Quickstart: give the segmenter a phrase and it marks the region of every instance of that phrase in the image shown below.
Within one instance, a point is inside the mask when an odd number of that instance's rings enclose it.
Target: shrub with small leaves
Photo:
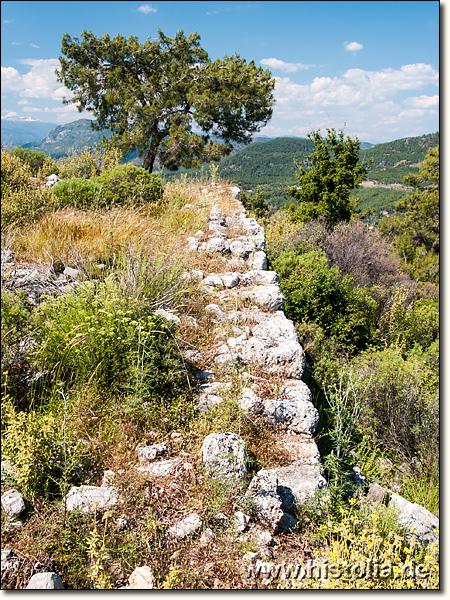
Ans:
[[[19,411],[15,408],[10,398],[6,397],[2,403],[2,457],[11,463],[10,475],[14,483],[27,498],[54,490],[56,480],[61,477],[61,471],[63,463],[63,449],[62,445],[63,437],[59,419],[51,413],[41,413],[33,410],[29,412]]]
[[[162,188],[161,179],[154,173],[150,174],[145,169],[136,167],[133,165],[129,164],[119,166],[104,172],[94,180],[97,185],[101,187],[102,193],[102,200],[105,205],[112,206],[126,204],[142,204],[154,202],[158,202],[162,197]]]
[[[138,392],[141,397],[154,394],[163,396],[171,394],[184,380],[181,358],[173,338],[173,325],[166,320],[153,314],[151,308],[123,295],[111,275],[104,282],[89,281],[69,293],[54,299],[49,299],[41,305],[41,309],[36,318],[44,341],[36,352],[36,360],[40,368],[52,370],[64,379],[96,382],[102,389],[133,393]]]
[[[25,292],[11,293],[13,292],[2,291],[1,298],[1,329],[2,333],[1,340],[1,379],[3,389],[11,391],[17,382],[24,367],[27,363],[27,347],[29,347],[32,331],[32,323],[31,312],[27,302]]]
[[[1,226],[2,232],[9,227],[30,223],[43,214],[45,210],[54,206],[54,197],[52,191],[45,187],[40,187],[31,181],[32,173],[30,166],[20,158],[2,150],[1,155]]]
[[[122,158],[122,154],[117,148],[102,145],[92,148],[85,148],[66,157],[60,158],[57,162],[60,179],[81,178],[85,178],[89,179],[97,176],[103,171],[111,169],[118,166]]]
[[[77,208],[93,208],[101,206],[101,188],[93,179],[77,178],[70,178],[62,181],[54,187],[53,192],[57,199],[60,207],[71,205]]]

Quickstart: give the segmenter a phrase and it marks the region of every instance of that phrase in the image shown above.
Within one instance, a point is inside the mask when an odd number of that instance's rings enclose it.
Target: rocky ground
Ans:
[[[258,549],[242,558],[243,564],[270,560],[275,556],[280,534],[287,535],[295,528],[297,508],[327,485],[314,435],[319,419],[309,388],[302,380],[305,358],[293,324],[283,313],[284,302],[277,273],[267,270],[264,229],[247,214],[239,200],[239,189],[212,184],[203,190],[201,201],[210,209],[205,228],[186,240],[186,251],[197,257],[203,256],[201,265],[210,265],[210,270],[193,269],[184,276],[198,280],[209,301],[204,308],[214,334],[208,342],[207,356],[197,349],[184,349],[185,358],[196,368],[198,412],[205,413],[228,397],[231,389],[238,390],[236,401],[248,418],[262,421],[276,432],[274,455],[279,457],[279,464],[259,470],[251,479],[243,498],[251,510],[240,509],[234,512],[232,525],[238,534],[254,540]],[[203,442],[201,459],[207,476],[231,486],[243,481],[247,476],[249,455],[245,442],[238,434],[219,430],[206,436]],[[151,480],[173,482],[191,470],[193,458],[183,451],[182,436],[174,432],[168,442],[140,446],[136,450],[135,472]],[[101,485],[72,487],[66,497],[67,511],[77,509],[87,513],[116,506],[121,502],[120,492],[114,483],[118,473],[106,471]],[[35,304],[42,293],[59,293],[78,279],[74,271],[51,276],[32,268],[15,268],[15,275],[6,286],[24,289]],[[191,536],[199,536],[199,545],[212,551],[216,534],[212,527],[205,527],[200,514],[192,511],[169,524],[166,530],[167,541],[174,544]],[[436,517],[394,494],[388,498],[382,489],[381,500],[396,503],[402,510],[404,523],[424,538],[439,526]],[[2,506],[14,528],[26,506],[17,490],[9,489],[2,495]],[[143,565],[132,573],[123,589],[149,589],[155,585],[152,569],[147,565]],[[62,589],[63,583],[57,573],[35,573],[30,579],[26,589]],[[196,319],[162,309],[159,313],[193,329],[197,326]],[[8,548],[2,551],[2,574],[21,562]],[[230,519],[218,513],[216,520],[222,524]],[[6,473],[9,465],[1,465]],[[127,527],[126,518],[121,526]]]

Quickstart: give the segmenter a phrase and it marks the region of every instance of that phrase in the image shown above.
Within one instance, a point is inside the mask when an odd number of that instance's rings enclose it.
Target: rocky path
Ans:
[[[244,382],[237,400],[241,409],[251,417],[259,418],[277,430],[277,448],[283,457],[283,466],[260,470],[251,482],[247,494],[256,505],[259,518],[272,533],[292,528],[296,521],[293,514],[297,505],[309,499],[315,491],[326,485],[320,466],[320,455],[313,437],[319,418],[318,412],[313,404],[310,390],[301,379],[305,364],[305,357],[292,321],[288,320],[283,312],[284,298],[280,290],[278,273],[267,270],[267,259],[265,253],[265,230],[253,218],[249,218],[239,199],[239,188],[210,187],[204,190],[205,201],[210,204],[208,233],[201,232],[188,240],[188,251],[221,256],[224,271],[201,274],[203,288],[209,293],[211,301],[205,309],[216,324],[217,334],[213,350],[215,365],[220,372],[240,372]],[[214,477],[238,476],[245,474],[244,458],[237,458],[243,443],[233,434],[223,437],[224,431],[211,435],[203,449],[204,464],[215,466]],[[206,411],[222,400],[221,396],[230,384],[217,380],[213,370],[207,374],[214,380],[199,385],[199,410]],[[268,393],[267,381],[276,377],[277,393]],[[222,455],[233,456],[227,459],[221,459]]]
[[[276,441],[273,456],[281,458],[270,461],[271,467],[259,470],[252,478],[245,492],[253,507],[250,515],[238,509],[233,516],[236,532],[246,532],[257,541],[258,551],[241,559],[254,561],[271,557],[275,534],[292,530],[296,524],[296,509],[327,484],[321,468],[319,451],[314,438],[319,416],[308,387],[302,380],[306,360],[293,323],[283,313],[284,301],[277,273],[267,270],[264,228],[248,216],[240,200],[238,188],[213,184],[203,190],[200,204],[209,211],[204,229],[186,240],[186,251],[203,270],[193,268],[184,275],[197,280],[207,299],[205,314],[214,333],[205,343],[208,348],[207,368],[201,350],[185,350],[185,358],[196,367],[198,412],[208,412],[232,393],[239,407],[247,416],[274,428]],[[224,484],[242,481],[248,476],[248,453],[244,439],[236,433],[218,429],[203,440],[201,460],[207,473]],[[180,474],[191,468],[195,458],[182,451],[183,435],[173,431],[168,441],[148,446],[140,444],[136,449],[136,465],[132,467],[146,478],[173,482]],[[121,499],[113,471],[105,471],[101,486],[72,486],[65,499],[66,509],[90,513],[120,505]],[[374,485],[366,498],[395,505],[400,512],[401,522],[420,540],[432,539],[439,525],[438,519],[423,508]],[[208,547],[215,534],[195,511],[167,524],[165,533],[168,545],[198,534],[200,546]],[[43,290],[48,292],[47,280],[50,275],[27,270],[18,272],[10,285],[25,290],[30,300],[36,302]],[[16,489],[10,489],[2,495],[2,505],[10,527],[21,526],[20,519],[26,505]],[[155,585],[152,569],[145,564],[133,572],[125,589],[152,589]],[[31,578],[27,589],[62,589],[62,583],[55,573],[40,573]],[[158,311],[167,318],[196,327],[195,319],[164,310]],[[77,274],[68,272],[50,280],[51,285],[70,286]],[[10,549],[2,550],[2,571],[14,566],[16,558]],[[117,520],[118,531],[126,530],[129,526],[125,517]],[[8,470],[8,465],[2,463],[2,481]],[[229,519],[220,513],[214,518],[220,521]]]

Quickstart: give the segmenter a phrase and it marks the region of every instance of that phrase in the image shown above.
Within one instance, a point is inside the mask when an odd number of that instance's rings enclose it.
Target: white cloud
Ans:
[[[38,49],[41,47],[35,44],[30,43],[30,46],[34,48]]]
[[[301,63],[291,63],[283,61],[279,59],[273,58],[265,58],[260,61],[261,64],[275,70],[279,70],[286,73],[291,73],[296,72],[300,70],[308,70],[312,66]]]
[[[20,86],[20,81],[21,77],[19,72],[15,68],[11,67],[1,67],[1,85],[2,89],[6,91],[8,90],[12,91],[16,91],[18,86]]]
[[[151,6],[153,5],[145,4],[140,6],[139,6],[137,10],[142,13],[145,14],[156,13],[158,9],[153,7]]]
[[[356,52],[361,50],[363,49],[363,45],[357,42],[353,41],[351,42],[345,42],[344,44],[344,48],[348,51],[352,52]]]
[[[36,118],[41,117],[44,119],[64,124],[81,118],[92,118],[91,113],[85,113],[81,114],[73,104],[53,108],[48,107],[41,108],[34,106],[27,106],[22,109],[23,113],[35,115]]]
[[[8,111],[4,110],[1,115],[1,119],[5,119],[19,116],[17,112],[13,111]]]
[[[351,69],[337,77],[316,77],[306,84],[296,84],[287,76],[274,78],[276,82],[274,93],[276,100],[273,118],[263,132],[268,135],[303,135],[314,129],[330,127],[342,128],[345,123],[351,125],[352,131],[361,139],[368,141],[386,141],[410,135],[419,135],[427,130],[434,131],[438,129],[438,116],[439,98],[437,94],[419,95],[421,89],[432,87],[437,87],[439,82],[439,74],[431,65],[417,63],[394,69],[390,68],[377,71],[365,71],[361,69]],[[390,136],[386,139],[379,139],[382,134]],[[419,94],[411,95],[414,91]]]
[[[425,109],[434,108],[439,106],[439,96],[435,95],[431,96],[421,95],[422,96],[408,98],[404,103],[415,108],[421,108]]]
[[[20,97],[29,98],[48,98],[54,100],[61,101],[63,96],[70,97],[72,93],[56,81],[55,69],[60,65],[58,59],[25,59],[20,61],[20,63],[30,68],[26,73],[22,74],[16,69],[12,67],[1,67],[1,82],[3,90],[18,93]]]

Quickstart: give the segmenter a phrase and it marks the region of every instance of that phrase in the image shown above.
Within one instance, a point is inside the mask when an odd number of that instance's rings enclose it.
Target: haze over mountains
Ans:
[[[35,120],[28,118],[6,117],[1,119],[1,145],[11,147],[21,146],[27,143],[39,143],[57,124]]]

